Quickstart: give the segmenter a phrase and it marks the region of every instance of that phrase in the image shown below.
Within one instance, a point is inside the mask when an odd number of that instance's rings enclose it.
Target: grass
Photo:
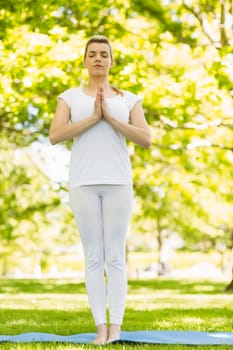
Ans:
[[[224,292],[225,283],[212,281],[170,280],[159,278],[155,280],[137,281],[129,281],[127,304],[124,323],[121,330],[187,330],[210,331],[233,331],[233,294],[228,294]],[[66,335],[89,332],[96,332],[89,308],[84,284],[71,280],[56,279],[34,280],[0,279],[0,334],[18,334],[28,332],[42,332]],[[12,343],[0,343],[1,350],[28,349],[46,349],[50,350],[87,349],[100,348],[92,345],[41,343],[20,344]],[[131,350],[151,349],[162,350],[184,350],[188,349],[205,350],[213,349],[214,346],[151,345],[141,344],[117,344],[104,347],[113,350],[124,349]],[[223,345],[214,347],[223,350],[232,350],[232,346]]]

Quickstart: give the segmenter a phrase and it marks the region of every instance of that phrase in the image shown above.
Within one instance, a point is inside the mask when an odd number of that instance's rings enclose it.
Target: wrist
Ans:
[[[112,115],[108,114],[109,115],[106,115],[105,119],[110,123],[114,123],[115,119],[116,120]]]
[[[93,122],[97,122],[99,119],[98,114],[94,113],[93,113],[90,118]]]

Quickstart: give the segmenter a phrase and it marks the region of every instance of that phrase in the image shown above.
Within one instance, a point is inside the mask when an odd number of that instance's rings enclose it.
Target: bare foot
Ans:
[[[109,329],[109,333],[107,342],[109,343],[120,339],[120,325],[115,324],[111,324]]]
[[[102,345],[106,343],[108,338],[108,328],[106,324],[102,324],[98,326],[97,327],[97,334],[96,338],[92,341],[92,344],[98,345]]]

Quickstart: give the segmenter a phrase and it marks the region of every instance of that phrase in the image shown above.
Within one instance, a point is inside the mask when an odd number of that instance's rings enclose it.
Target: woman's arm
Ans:
[[[84,119],[80,121],[70,123],[70,109],[66,102],[63,99],[59,98],[58,101],[55,114],[49,132],[49,138],[52,145],[71,139],[79,135],[94,125],[102,118],[102,114],[100,104],[100,99],[96,99],[94,112],[91,116]]]
[[[130,113],[130,124],[125,123],[113,117],[110,113],[108,109],[103,99],[102,102],[103,118],[114,128],[121,133],[128,139],[133,142],[145,148],[149,148],[151,144],[151,134],[149,126],[145,118],[143,109],[141,103],[137,102],[132,109]]]

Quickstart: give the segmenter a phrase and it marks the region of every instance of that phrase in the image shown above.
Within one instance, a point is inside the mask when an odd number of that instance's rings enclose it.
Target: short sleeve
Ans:
[[[137,95],[133,93],[128,91],[124,91],[124,96],[128,109],[131,110],[137,102],[142,102],[143,98],[141,95]]]
[[[69,90],[65,90],[64,92],[57,96],[59,97],[56,98],[60,98],[62,99],[66,102],[69,107],[71,107],[71,99],[72,95],[71,92],[72,94],[72,89],[67,89]]]

